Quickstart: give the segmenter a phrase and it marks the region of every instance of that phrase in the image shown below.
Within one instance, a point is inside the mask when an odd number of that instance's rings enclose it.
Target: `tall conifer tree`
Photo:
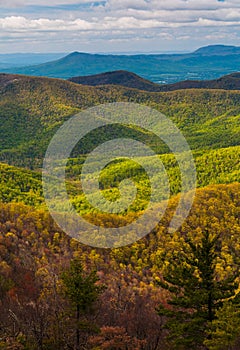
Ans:
[[[205,231],[199,243],[194,243],[192,239],[186,239],[181,251],[177,255],[172,258],[162,282],[158,282],[162,287],[170,292],[170,296],[167,306],[160,305],[157,311],[159,315],[166,316],[166,327],[169,332],[168,338],[171,349],[183,350],[192,348],[195,349],[204,349],[204,342],[208,325],[214,320],[216,311],[221,307],[224,300],[234,296],[237,286],[235,282],[237,275],[236,271],[226,278],[220,280],[216,272],[217,259],[221,251],[221,238],[217,235],[213,235],[207,231]]]

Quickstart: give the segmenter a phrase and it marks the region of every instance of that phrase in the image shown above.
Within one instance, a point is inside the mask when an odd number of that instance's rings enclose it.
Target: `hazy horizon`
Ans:
[[[147,54],[145,55],[152,54],[180,54],[191,53],[199,49],[204,47],[215,46],[230,46],[240,47],[237,45],[232,45],[220,43],[214,43],[216,44],[211,44],[207,45],[199,46],[196,47],[191,50],[166,50],[158,51],[160,50],[142,51],[136,51],[132,50],[126,51],[85,51],[74,49],[70,51],[38,51],[29,51],[23,52],[25,51],[7,52],[2,52],[1,51],[0,56],[9,55],[55,55],[53,54],[60,55],[67,55],[75,52],[82,53],[90,54],[117,55],[130,55]]]

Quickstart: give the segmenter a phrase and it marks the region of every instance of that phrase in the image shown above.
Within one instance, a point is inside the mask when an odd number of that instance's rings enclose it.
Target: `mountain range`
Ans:
[[[161,85],[153,83],[152,82],[142,78],[134,73],[126,71],[116,71],[112,72],[108,72],[96,75],[88,76],[83,76],[70,78],[69,81],[79,84],[84,85],[94,86],[111,85],[118,85],[136,89],[141,90],[152,92],[163,92],[179,90],[186,89],[212,89],[235,90],[240,90],[240,73],[233,73],[229,75],[224,76],[214,80],[190,80],[179,82],[172,84],[167,84]]]
[[[33,77],[18,75],[0,74],[0,120],[1,126],[0,149],[0,161],[9,165],[0,164],[1,179],[0,184],[0,201],[7,202],[23,202],[28,205],[44,209],[45,205],[43,196],[40,170],[45,153],[52,137],[65,121],[82,110],[101,104],[115,102],[130,102],[143,104],[162,112],[176,124],[186,138],[193,152],[197,171],[197,186],[202,187],[212,184],[226,184],[239,181],[240,131],[239,126],[240,104],[240,91],[231,91],[216,89],[186,89],[164,92],[151,92],[117,85],[87,86],[64,80],[41,77]],[[177,195],[181,189],[181,177],[176,159],[167,146],[153,134],[133,125],[125,125],[117,124],[94,130],[85,136],[75,147],[69,159],[66,169],[66,185],[73,204],[78,212],[87,215],[94,210],[86,200],[79,184],[79,175],[87,154],[101,144],[117,137],[134,139],[148,145],[158,154],[168,174],[171,195]],[[148,199],[148,180],[145,173],[128,159],[121,161],[113,162],[102,171],[99,180],[99,185],[106,198],[116,199],[119,193],[118,188],[120,181],[130,177],[136,182],[139,195],[129,209],[129,213],[144,210]],[[151,158],[145,159],[153,169],[155,165]],[[56,200],[56,206],[62,206],[61,201]],[[93,193],[92,198],[98,199],[97,194]],[[139,77],[132,76],[136,79],[142,81]],[[159,192],[164,199],[164,192]],[[127,186],[126,193],[131,190]],[[144,153],[138,156],[144,158]],[[86,174],[91,178],[93,174]]]
[[[2,69],[2,72],[35,76],[43,76],[67,79],[76,76],[84,76],[102,73],[109,71],[124,70],[130,71],[141,76],[143,78],[159,84],[173,83],[185,80],[197,80],[216,79],[223,75],[232,73],[240,70],[240,48],[235,46],[213,45],[214,46],[203,47],[192,53],[174,54],[150,54],[128,55],[114,55],[94,54],[75,52],[57,60],[37,65],[16,68]]]
[[[240,107],[239,72],[209,81],[187,81],[161,86],[127,71],[120,70],[94,76],[74,78],[70,81],[46,77],[37,77],[13,74],[0,74],[0,218],[0,349],[77,349],[75,331],[79,331],[82,346],[87,349],[174,349],[204,349],[227,349],[231,333],[231,349],[240,349],[239,297],[240,215],[239,211],[240,177]],[[90,132],[76,145],[67,162],[57,162],[57,170],[65,170],[66,178],[65,185],[71,205],[85,220],[99,228],[117,228],[127,225],[133,244],[123,247],[126,238],[121,234],[117,244],[122,248],[106,249],[94,248],[97,242],[101,247],[112,239],[111,234],[106,236],[101,229],[85,232],[93,248],[81,243],[84,232],[80,232],[80,242],[64,233],[50,215],[44,197],[41,166],[48,145],[56,131],[72,116],[91,107],[114,102],[130,102],[148,106],[165,114],[181,131],[190,145],[196,166],[197,184],[196,195],[189,215],[176,232],[169,232],[170,221],[175,217],[181,219],[182,213],[177,209],[181,196],[185,207],[188,201],[188,194],[180,195],[186,178],[181,173],[176,155],[154,133],[160,125],[154,123],[152,132],[130,124],[123,124],[122,113],[118,113],[120,124],[97,128]],[[164,189],[168,181],[170,193],[167,208],[159,223],[152,232],[148,221],[141,227],[147,236],[139,240],[131,224],[138,219],[149,205],[149,195],[153,189],[141,160],[151,171],[157,168],[154,158],[141,154],[137,159],[122,157],[111,161],[97,175],[95,159],[90,160],[90,166],[85,179],[91,184],[94,178],[98,180],[101,198],[97,187],[88,198],[82,190],[81,175],[84,162],[91,151],[108,140],[121,138],[136,139],[155,151],[165,169],[168,180],[159,177],[157,192],[165,202]],[[185,340],[185,329],[189,330],[193,345],[176,343],[174,347],[169,343],[166,322],[171,314],[178,315],[180,327],[174,325],[174,334]],[[210,335],[206,315],[210,298],[216,292],[219,302],[214,303],[214,319],[224,332]],[[210,62],[217,50],[222,50],[218,60],[230,57],[226,50],[237,60],[236,48],[201,49],[196,56]],[[119,215],[111,214],[112,203],[120,198],[128,200],[134,183],[137,197]],[[102,292],[93,307],[88,309],[88,283],[91,279]],[[65,204],[57,187],[53,185],[54,206],[51,212],[65,210]],[[195,344],[195,329],[198,335],[200,328],[214,347],[202,347]],[[162,203],[153,195],[154,209],[162,209]],[[169,289],[163,288],[168,270],[171,274]],[[74,318],[79,299],[81,305],[81,319]],[[177,312],[171,310],[177,297],[181,304]],[[166,306],[166,315],[155,312]],[[102,120],[109,117],[101,113],[96,116]],[[189,163],[184,161],[184,170],[189,170]],[[67,291],[64,275],[70,283]],[[64,148],[65,139],[59,144]],[[212,238],[206,239],[208,231]],[[176,274],[171,277],[176,265]],[[231,281],[228,290],[226,282]],[[190,321],[193,326],[187,329]]]
[[[69,81],[57,79],[4,74],[0,74],[0,92],[1,96],[0,107],[1,136],[0,141],[0,159],[9,163],[24,166],[34,166],[39,165],[51,138],[66,119],[80,111],[99,104],[114,102],[132,102],[145,104],[157,109],[173,120],[183,132],[193,150],[208,149],[235,146],[240,143],[239,121],[240,107],[240,92],[236,91],[197,89],[186,89],[168,92],[154,92],[142,91],[122,86],[110,85],[92,87],[80,85]],[[145,140],[146,135],[132,128],[127,128],[123,130],[108,130],[109,135],[104,134],[105,139],[121,132],[127,137],[132,136]],[[92,147],[103,135],[91,136],[81,146],[77,153],[84,153],[86,148]],[[166,147],[151,137],[150,143],[156,148],[158,153],[167,153]]]

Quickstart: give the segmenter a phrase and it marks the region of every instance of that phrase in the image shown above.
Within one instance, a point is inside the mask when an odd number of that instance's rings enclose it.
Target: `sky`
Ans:
[[[192,51],[202,46],[217,44],[235,45],[240,47],[240,0],[102,0],[96,1],[82,0],[0,0],[0,53],[29,52],[69,52],[74,51],[91,52],[163,52]]]

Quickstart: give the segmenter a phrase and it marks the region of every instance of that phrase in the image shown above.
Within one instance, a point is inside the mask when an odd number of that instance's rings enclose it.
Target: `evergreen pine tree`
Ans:
[[[216,311],[216,317],[210,325],[210,329],[208,333],[209,337],[205,340],[204,344],[206,345],[209,350],[235,350],[239,349],[240,345],[240,310],[239,295],[232,300],[225,301],[223,305],[220,309]]]
[[[81,322],[81,318],[86,315],[91,311],[94,304],[103,290],[105,286],[96,284],[97,281],[99,280],[95,271],[88,273],[84,271],[81,261],[78,259],[73,259],[70,263],[70,267],[62,274],[62,278],[64,290],[65,295],[67,296],[71,303],[73,307],[76,319],[76,329],[75,336],[76,340],[75,345],[75,349],[78,350],[80,349],[80,330],[90,326],[87,325],[86,321]]]
[[[157,311],[159,315],[166,316],[166,322],[165,326],[168,330],[168,340],[171,345],[171,349],[183,350],[192,348],[195,349],[204,349],[204,342],[208,325],[214,320],[216,311],[222,306],[222,301],[233,296],[237,287],[235,282],[237,273],[235,271],[227,278],[220,280],[216,273],[217,258],[221,251],[221,241],[220,237],[216,235],[212,235],[207,231],[205,231],[200,242],[195,244],[192,239],[186,239],[181,251],[172,258],[162,282],[158,282],[162,288],[167,289],[170,293],[170,297],[167,306],[160,305]]]

